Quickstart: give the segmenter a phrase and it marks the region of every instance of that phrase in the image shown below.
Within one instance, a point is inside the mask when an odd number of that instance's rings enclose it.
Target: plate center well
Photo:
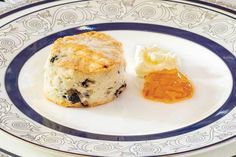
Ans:
[[[128,87],[124,93],[117,99],[110,103],[93,108],[66,108],[53,104],[46,99],[43,94],[43,67],[50,50],[50,46],[43,48],[30,58],[24,65],[19,76],[19,87],[21,94],[25,100],[36,112],[50,120],[57,123],[74,129],[93,133],[111,135],[139,135],[154,134],[171,131],[191,125],[209,116],[222,106],[229,96],[232,89],[232,76],[226,64],[216,55],[205,47],[190,41],[180,38],[164,34],[140,31],[104,31],[123,43],[127,65],[127,81]],[[147,100],[140,95],[141,91],[140,85],[135,75],[134,68],[134,54],[137,45],[157,44],[166,49],[174,52],[181,62],[180,70],[192,81],[195,88],[195,93],[192,99],[173,104],[164,104]]]

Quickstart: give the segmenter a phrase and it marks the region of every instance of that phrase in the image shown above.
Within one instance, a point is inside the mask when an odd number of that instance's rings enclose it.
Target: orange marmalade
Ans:
[[[145,98],[151,100],[158,101],[166,103],[173,103],[190,98],[193,96],[193,87],[190,81],[180,72],[176,69],[173,69],[169,70],[165,70],[153,72],[145,76],[144,81],[144,87],[142,93]]]

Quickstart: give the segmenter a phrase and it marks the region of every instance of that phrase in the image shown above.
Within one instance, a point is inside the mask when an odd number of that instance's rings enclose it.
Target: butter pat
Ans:
[[[172,53],[159,47],[156,45],[152,45],[150,46],[144,47],[138,46],[136,50],[136,54],[135,58],[136,64],[135,68],[137,76],[141,78],[142,78],[149,73],[156,71],[160,71],[166,69],[168,70],[173,69],[177,69],[178,67],[177,59],[175,55],[175,54]]]

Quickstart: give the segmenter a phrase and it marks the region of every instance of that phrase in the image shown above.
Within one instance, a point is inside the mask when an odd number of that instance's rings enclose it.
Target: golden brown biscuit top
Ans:
[[[124,64],[122,44],[114,39],[110,36],[106,34],[99,32],[92,31],[92,32],[83,33],[78,35],[71,36],[67,36],[62,38],[57,39],[54,43],[51,50],[51,63],[52,61],[57,65],[66,68],[77,70],[86,73],[90,73],[97,72],[109,69],[116,64]]]

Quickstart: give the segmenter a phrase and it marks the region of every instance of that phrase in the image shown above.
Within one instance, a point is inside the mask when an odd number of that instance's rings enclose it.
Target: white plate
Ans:
[[[20,139],[48,148],[69,153],[101,156],[149,156],[176,154],[187,152],[208,147],[233,138],[236,134],[236,78],[236,60],[235,56],[236,48],[236,40],[235,15],[206,6],[201,7],[186,1],[167,1],[145,0],[115,1],[109,0],[105,1],[80,1],[62,2],[48,5],[42,5],[38,11],[30,10],[28,14],[21,16],[15,15],[12,21],[1,24],[0,33],[0,129]],[[95,108],[77,109],[60,107],[46,100],[43,96],[42,88],[43,80],[43,67],[52,42],[59,37],[85,32],[90,30],[104,31],[123,43],[127,62],[127,78],[128,88],[119,98],[112,102]],[[140,85],[135,75],[134,68],[134,54],[136,46],[155,43],[162,47],[175,53],[181,59],[181,70],[194,83],[195,93],[192,99],[169,105],[146,100],[140,94]]]

